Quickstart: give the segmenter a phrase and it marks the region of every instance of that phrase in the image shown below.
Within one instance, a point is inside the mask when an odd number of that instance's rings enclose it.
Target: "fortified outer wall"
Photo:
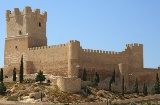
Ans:
[[[68,45],[66,44],[60,44],[62,45],[50,46],[46,46],[31,48],[28,49],[27,53],[27,57],[26,61],[27,59],[26,65],[27,65],[25,69],[27,75],[28,74],[38,72],[40,70],[41,70],[45,73],[52,74],[57,76],[61,75],[59,76],[66,76],[67,78],[68,72]]]
[[[121,63],[128,65],[128,69],[126,70],[131,70],[133,68],[143,68],[143,45],[141,44],[127,44],[125,50],[121,52],[116,52],[106,51],[98,50],[84,49],[80,48],[79,60],[79,64],[81,68],[86,68],[88,73],[88,74],[92,74],[87,78],[92,78],[96,71],[99,72],[100,76],[101,79],[105,79],[107,76],[111,76],[113,72],[113,71],[115,67],[117,77],[119,77],[119,68],[118,64]],[[80,70],[81,73],[78,75],[82,75],[83,70]],[[140,60],[137,60],[138,59]]]
[[[129,85],[132,85],[135,81],[137,77],[137,79],[139,84],[142,85],[145,83],[147,85],[151,85],[151,83],[153,87],[153,83],[154,84],[156,79],[156,75],[157,73],[160,74],[160,68],[156,69],[157,68],[145,68],[139,69],[141,68],[137,69],[139,68],[135,69],[132,70],[132,71],[128,73],[128,80],[129,82],[130,80]]]

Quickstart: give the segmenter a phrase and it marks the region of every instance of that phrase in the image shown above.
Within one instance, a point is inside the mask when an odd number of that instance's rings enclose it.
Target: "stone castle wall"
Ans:
[[[26,60],[28,61],[27,66],[29,66],[25,69],[32,71],[37,72],[40,70],[43,70],[45,74],[46,73],[56,75],[67,76],[68,74],[67,70],[68,68],[68,46],[65,44],[61,45],[51,46],[46,46],[33,48],[29,48],[27,52],[27,56]]]
[[[89,75],[90,73],[90,77],[87,78],[92,78],[95,73],[95,72],[99,72],[100,76],[101,79],[105,79],[107,76],[111,76],[113,72],[113,71],[115,67],[117,77],[119,77],[119,73],[120,73],[119,69],[119,65],[118,64],[122,63],[129,66],[128,67],[127,70],[132,70],[134,68],[143,68],[143,45],[139,44],[127,44],[125,50],[121,52],[116,52],[106,51],[98,50],[84,49],[80,48],[79,57],[79,64],[81,67],[82,68],[86,68],[88,73]],[[83,71],[81,70],[80,76],[81,75]],[[136,60],[139,59],[138,61]]]

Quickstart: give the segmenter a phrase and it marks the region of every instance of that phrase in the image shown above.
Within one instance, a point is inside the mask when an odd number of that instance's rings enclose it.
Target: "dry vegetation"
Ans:
[[[7,94],[4,96],[0,95],[0,98],[6,99],[12,101],[24,100],[23,97],[28,96],[29,96],[30,93],[39,92],[43,91],[43,100],[44,102],[61,103],[75,103],[92,102],[103,102],[107,100],[107,98],[112,101],[119,100],[121,100],[133,98],[144,97],[141,93],[139,95],[135,94],[125,94],[124,98],[121,93],[117,93],[111,92],[104,90],[99,90],[95,88],[91,87],[89,87],[88,95],[83,94],[82,92],[73,94],[73,93],[64,92],[59,90],[59,88],[55,85],[48,85],[44,83],[45,84],[33,83],[23,83],[19,84],[11,82],[12,83],[5,83],[5,85],[7,88]],[[155,102],[153,103],[158,103],[156,102]],[[40,100],[39,98],[38,100]],[[141,105],[143,105],[142,103]]]

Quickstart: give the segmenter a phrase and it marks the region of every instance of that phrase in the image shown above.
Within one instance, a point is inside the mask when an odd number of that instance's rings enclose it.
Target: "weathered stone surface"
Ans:
[[[44,93],[38,92],[33,92],[35,93],[30,93],[29,96],[30,98],[39,99],[41,98],[41,93],[43,98],[44,97]]]
[[[79,92],[81,91],[81,79],[79,78],[58,78],[57,81],[57,85],[61,91],[72,92],[70,93]]]

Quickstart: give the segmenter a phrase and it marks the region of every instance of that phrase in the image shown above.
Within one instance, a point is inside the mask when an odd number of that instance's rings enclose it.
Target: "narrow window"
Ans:
[[[39,27],[41,27],[41,22],[39,22]]]
[[[19,29],[19,35],[23,34],[22,33]]]
[[[18,47],[16,46],[15,47],[15,48],[18,52]]]

